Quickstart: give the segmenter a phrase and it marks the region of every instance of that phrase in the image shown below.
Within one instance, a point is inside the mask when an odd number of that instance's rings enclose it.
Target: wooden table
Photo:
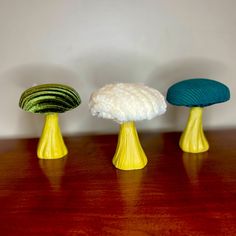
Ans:
[[[65,137],[70,154],[66,158],[55,160],[38,160],[35,154],[38,139],[0,140],[0,235],[22,235],[26,236],[38,235],[42,236],[53,235],[132,235],[136,236],[147,235],[236,235],[236,130],[221,130],[205,132],[211,146],[209,152],[198,154],[189,154],[181,152],[178,146],[179,133],[148,133],[140,134],[140,140],[149,160],[147,167],[142,170],[134,171],[119,171],[112,166],[111,161],[116,145],[117,135]]]

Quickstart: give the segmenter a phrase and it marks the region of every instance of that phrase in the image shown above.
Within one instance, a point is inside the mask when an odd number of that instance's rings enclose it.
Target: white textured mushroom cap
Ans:
[[[108,119],[112,119],[120,123],[131,121],[137,121],[146,119],[149,120],[166,112],[166,103],[164,98],[162,94],[158,91],[152,88],[146,86],[142,84],[122,83],[117,84],[110,84],[106,85],[93,93],[90,98],[89,105],[90,110],[92,115]]]

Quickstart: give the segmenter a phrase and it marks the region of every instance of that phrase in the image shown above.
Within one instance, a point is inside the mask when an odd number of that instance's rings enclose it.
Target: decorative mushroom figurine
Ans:
[[[144,168],[147,163],[147,158],[141,146],[136,129],[134,121],[138,121],[146,119],[149,120],[166,112],[166,103],[164,98],[160,92],[154,89],[141,84],[123,83],[119,83],[117,84],[112,84],[106,85],[93,93],[90,98],[89,106],[92,115],[108,119],[112,119],[120,124],[120,129],[116,151],[112,161],[115,167],[122,170],[127,170],[140,169]]]
[[[65,156],[68,152],[63,139],[60,129],[58,121],[58,113],[63,113],[76,107],[81,103],[80,95],[72,88],[68,86],[60,84],[42,84],[30,88],[23,92],[20,98],[19,105],[22,109],[28,112],[45,114],[46,116],[44,128],[38,145],[37,152],[38,157],[42,159],[56,159]]]
[[[179,143],[180,146],[183,151],[193,153],[199,153],[207,151],[209,149],[209,145],[207,140],[204,134],[202,124],[202,117],[203,107],[209,106],[217,103],[221,103],[226,101],[230,99],[230,92],[229,88],[225,85],[217,81],[201,78],[196,78],[194,79],[184,80],[173,85],[168,89],[167,94],[167,101],[172,104],[178,106],[183,106],[190,107],[190,113],[188,121],[184,131],[181,136]]]

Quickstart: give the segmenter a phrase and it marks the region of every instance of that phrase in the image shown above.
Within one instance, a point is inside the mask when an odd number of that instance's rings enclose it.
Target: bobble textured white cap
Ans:
[[[90,98],[89,105],[90,110],[92,115],[108,119],[112,119],[120,123],[131,121],[137,121],[146,119],[149,120],[166,112],[166,103],[164,98],[162,94],[157,90],[146,86],[142,84],[122,83],[117,84],[110,84],[106,85],[93,93]]]

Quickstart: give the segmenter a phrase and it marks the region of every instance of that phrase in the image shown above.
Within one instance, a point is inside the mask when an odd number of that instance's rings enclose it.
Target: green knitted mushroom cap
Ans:
[[[37,113],[62,113],[75,108],[80,105],[81,101],[80,97],[76,90],[66,85],[60,84],[41,84],[43,85],[38,85],[30,88],[24,91],[20,98],[19,105],[22,109],[28,112]]]
[[[208,79],[200,78],[190,79],[181,81],[173,85],[168,89],[167,94],[167,101],[171,104],[178,106],[197,107],[203,107],[215,104],[224,102],[230,99],[230,92],[229,88],[225,85],[217,81]]]

